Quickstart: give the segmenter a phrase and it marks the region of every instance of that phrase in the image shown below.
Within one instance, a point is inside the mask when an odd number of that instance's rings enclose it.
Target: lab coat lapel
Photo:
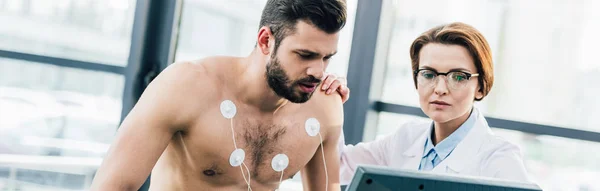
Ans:
[[[475,110],[477,117],[474,126],[467,135],[456,147],[449,156],[432,170],[434,172],[459,173],[463,170],[465,166],[472,164],[472,160],[474,160],[479,152],[480,148],[485,142],[491,134],[491,131],[485,119],[479,112],[476,108]]]
[[[419,136],[419,138],[415,140],[409,148],[404,152],[402,154],[405,160],[406,161],[402,164],[402,168],[405,169],[418,170],[423,153],[425,141],[429,135],[430,135],[431,131],[430,123],[427,123],[429,130],[425,131],[419,135],[420,134],[412,135],[415,136]]]

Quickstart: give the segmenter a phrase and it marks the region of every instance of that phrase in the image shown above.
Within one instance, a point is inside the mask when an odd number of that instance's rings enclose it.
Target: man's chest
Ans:
[[[214,120],[203,120],[196,123],[194,127],[190,129],[185,138],[185,149],[194,151],[193,162],[197,164],[203,172],[207,170],[215,170],[215,175],[220,175],[226,179],[236,179],[244,182],[250,177],[251,182],[266,184],[289,178],[302,169],[314,156],[321,142],[318,132],[323,131],[318,128],[318,119],[299,113],[288,117],[274,118],[262,118],[238,113],[235,117],[227,118],[216,115],[209,118]],[[309,127],[314,125],[317,121],[317,130]]]

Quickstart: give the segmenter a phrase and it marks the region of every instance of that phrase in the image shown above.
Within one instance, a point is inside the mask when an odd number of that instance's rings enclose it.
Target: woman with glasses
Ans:
[[[364,164],[388,166],[394,168],[489,177],[522,181],[528,181],[527,175],[519,148],[503,139],[493,134],[483,115],[474,105],[474,101],[481,101],[490,91],[494,81],[491,51],[487,41],[479,31],[468,25],[461,23],[453,23],[430,29],[413,41],[410,50],[414,83],[419,95],[419,101],[422,110],[433,122],[410,122],[403,125],[395,132],[375,141],[343,146],[340,152],[341,161],[341,184],[348,184],[358,165]]]

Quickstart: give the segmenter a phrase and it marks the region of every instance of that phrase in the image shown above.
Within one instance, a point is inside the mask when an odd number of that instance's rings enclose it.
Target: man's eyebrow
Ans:
[[[320,56],[321,54],[317,52],[306,49],[298,49],[293,52],[295,52],[303,54],[308,54],[312,56]]]
[[[315,51],[313,51],[306,49],[296,49],[298,50],[294,50],[294,52],[302,54],[307,54],[311,56],[319,57],[323,54],[321,54]],[[324,57],[331,57],[335,55],[336,53],[337,55],[337,51],[334,52],[330,54],[328,54]]]
[[[332,53],[327,55],[326,57],[331,57],[335,55],[336,53],[337,55],[337,51],[336,51]]]

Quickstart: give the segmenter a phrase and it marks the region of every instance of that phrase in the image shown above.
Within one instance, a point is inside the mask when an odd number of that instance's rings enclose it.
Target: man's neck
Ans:
[[[244,67],[244,71],[240,77],[238,78],[239,86],[237,95],[241,95],[240,98],[243,102],[253,106],[264,112],[274,112],[289,101],[277,95],[269,86],[266,77],[266,63],[269,58],[259,52],[256,48],[250,55],[242,60],[242,64]]]

